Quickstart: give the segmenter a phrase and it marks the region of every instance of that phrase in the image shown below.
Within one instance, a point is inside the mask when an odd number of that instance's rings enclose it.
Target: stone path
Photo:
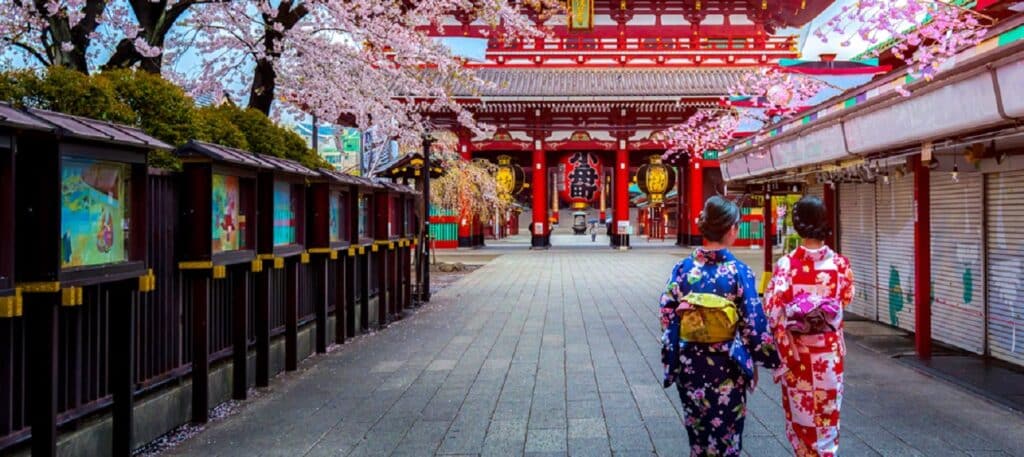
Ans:
[[[628,252],[571,249],[536,252],[503,250],[504,254],[436,295],[432,304],[387,330],[358,340],[329,355],[314,359],[234,416],[209,426],[208,430],[172,452],[182,455],[264,456],[461,455],[688,455],[686,436],[681,424],[681,407],[674,389],[662,390],[655,297],[681,251],[639,249]],[[841,448],[846,456],[1024,456],[1024,418],[850,343]],[[789,456],[777,386],[765,382],[751,398],[744,452],[752,456]]]

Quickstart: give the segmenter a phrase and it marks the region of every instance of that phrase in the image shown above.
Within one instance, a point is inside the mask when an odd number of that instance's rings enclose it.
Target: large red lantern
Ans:
[[[601,161],[597,154],[590,152],[573,152],[563,157],[561,163],[564,169],[563,185],[559,193],[563,200],[569,202],[572,208],[578,210],[586,208],[591,202],[595,202],[599,198],[603,172]]]

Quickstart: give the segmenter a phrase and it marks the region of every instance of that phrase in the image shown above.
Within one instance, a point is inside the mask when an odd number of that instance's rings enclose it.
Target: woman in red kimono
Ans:
[[[820,198],[805,196],[794,206],[792,216],[794,228],[802,238],[802,245],[779,260],[765,295],[765,307],[783,364],[774,374],[775,382],[782,382],[782,399],[787,421],[787,436],[798,457],[820,456],[833,457],[838,454],[840,409],[843,395],[843,361],[846,352],[842,328],[842,309],[854,298],[853,275],[847,259],[831,250],[823,241],[832,234],[825,207]]]

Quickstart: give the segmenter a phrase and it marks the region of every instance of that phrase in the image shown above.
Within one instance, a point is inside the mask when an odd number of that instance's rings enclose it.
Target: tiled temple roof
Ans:
[[[721,96],[727,94],[729,90],[747,70],[721,68],[693,69],[503,69],[488,68],[479,70],[478,75],[483,79],[497,85],[476,95],[464,87],[457,90],[458,96],[513,97],[529,97],[656,96],[684,97],[689,96]]]

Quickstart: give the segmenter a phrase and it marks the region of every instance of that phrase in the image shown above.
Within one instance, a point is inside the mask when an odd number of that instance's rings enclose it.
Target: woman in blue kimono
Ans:
[[[740,261],[727,249],[737,239],[740,211],[736,204],[716,195],[707,201],[698,223],[706,244],[674,267],[665,290],[660,300],[663,330],[663,361],[666,366],[664,387],[676,384],[684,407],[686,428],[691,448],[691,456],[740,456],[741,441],[746,413],[746,396],[754,387],[757,380],[755,362],[770,369],[778,367],[780,362],[756,287],[754,275],[746,264]],[[738,318],[731,341],[716,343],[695,343],[679,339],[679,319],[676,309],[690,292],[701,294],[713,294],[731,300],[736,306]]]

